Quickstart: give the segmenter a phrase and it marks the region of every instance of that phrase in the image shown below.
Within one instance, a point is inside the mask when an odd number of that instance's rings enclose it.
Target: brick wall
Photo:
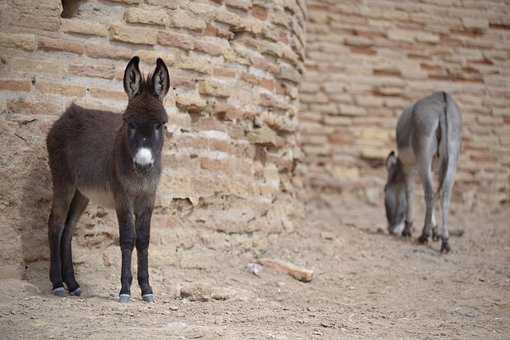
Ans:
[[[65,13],[70,18],[61,18],[62,3],[56,0],[5,0],[0,5],[0,142],[4,145],[0,157],[0,233],[13,240],[2,252],[3,257],[10,260],[20,257],[19,248],[23,247],[27,261],[47,256],[45,229],[51,194],[44,139],[50,125],[71,102],[92,108],[122,111],[128,101],[122,86],[123,72],[128,60],[135,54],[142,58],[142,72],[152,71],[158,56],[162,57],[169,67],[172,88],[165,103],[169,115],[168,138],[164,153],[164,173],[162,177],[154,222],[156,228],[170,228],[178,224],[203,227],[231,233],[259,230],[277,231],[292,227],[292,218],[301,213],[300,205],[295,202],[295,188],[300,184],[293,180],[294,165],[300,154],[296,139],[298,100],[298,89],[304,65],[304,26],[306,6],[303,0],[174,0],[93,0],[81,2],[76,13]],[[96,225],[106,218],[112,225],[105,233],[114,235],[116,227],[113,213],[88,214]]]
[[[455,189],[456,198],[470,204],[479,198],[491,202],[509,201],[510,185],[510,1],[423,0],[419,1],[357,0],[338,1],[310,0],[308,6],[306,75],[300,88],[301,109],[300,118],[303,147],[307,166],[301,170],[313,187],[343,190],[366,188],[380,192],[386,175],[382,163],[389,151],[395,147],[394,130],[398,116],[405,107],[436,90],[450,91],[462,109],[464,116],[464,145]]]

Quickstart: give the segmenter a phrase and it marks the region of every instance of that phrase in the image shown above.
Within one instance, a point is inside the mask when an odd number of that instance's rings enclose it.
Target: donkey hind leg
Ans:
[[[61,251],[63,271],[63,279],[71,295],[80,296],[81,292],[80,285],[76,282],[72,259],[72,238],[74,229],[80,217],[88,205],[89,200],[77,190],[76,191],[70,205],[63,233],[61,247]]]
[[[423,186],[425,196],[426,210],[424,226],[422,233],[418,240],[419,243],[427,243],[431,234],[432,222],[432,218],[435,201],[433,186],[432,164],[433,148],[432,138],[422,141],[422,147],[418,156],[418,163],[419,171]]]
[[[54,188],[53,201],[48,223],[48,235],[50,250],[50,267],[49,274],[53,287],[53,293],[58,296],[63,296],[65,291],[63,285],[61,247],[63,234],[65,229],[65,225],[69,209],[76,188],[69,187],[71,188]]]
[[[433,241],[437,241],[439,240],[439,236],[438,227],[436,216],[436,206],[434,206],[434,208],[432,212],[432,239]]]
[[[441,244],[440,253],[448,253],[451,249],[448,242],[449,238],[448,224],[449,210],[450,203],[452,190],[454,183],[454,175],[456,170],[456,166],[449,166],[443,184],[441,202],[442,221],[439,232],[439,235],[441,239]]]

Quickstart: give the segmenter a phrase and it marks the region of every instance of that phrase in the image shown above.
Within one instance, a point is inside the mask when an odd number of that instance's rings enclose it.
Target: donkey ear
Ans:
[[[138,56],[134,56],[129,62],[125,70],[123,82],[125,92],[127,93],[129,99],[131,99],[142,92],[143,88],[143,78],[141,73],[139,69],[139,62],[140,60]]]
[[[162,101],[168,92],[170,87],[170,80],[169,73],[167,67],[162,59],[158,57],[156,64],[156,68],[151,79],[152,83],[153,94]]]
[[[393,165],[395,165],[397,162],[397,158],[394,151],[391,151],[387,157],[386,162],[386,167],[389,172]]]

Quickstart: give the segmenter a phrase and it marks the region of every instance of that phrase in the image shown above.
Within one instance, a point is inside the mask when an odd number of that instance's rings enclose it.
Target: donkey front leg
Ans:
[[[138,263],[137,277],[143,300],[147,302],[154,302],[154,294],[149,282],[148,259],[148,251],[150,239],[150,226],[153,207],[146,207],[141,213],[136,215],[136,244]]]
[[[134,222],[133,213],[127,209],[121,208],[117,208],[117,214],[119,226],[120,245],[122,256],[121,283],[121,288],[119,296],[119,301],[125,303],[130,301],[130,290],[132,282],[132,270],[131,266],[132,256],[132,252],[134,248],[136,236]]]
[[[407,206],[404,231],[403,229],[402,234],[403,237],[412,237],[412,231],[414,215],[414,207],[415,185],[415,170],[410,170],[406,175],[406,196]]]

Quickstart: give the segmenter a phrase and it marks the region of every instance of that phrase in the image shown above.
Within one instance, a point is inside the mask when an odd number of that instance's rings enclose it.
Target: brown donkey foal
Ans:
[[[90,199],[103,206],[115,209],[119,224],[120,244],[122,256],[121,288],[119,298],[120,302],[129,302],[132,279],[131,263],[132,251],[136,245],[138,261],[138,281],[143,299],[148,302],[154,302],[153,291],[149,283],[148,256],[151,217],[161,172],[161,153],[164,140],[164,126],[167,121],[167,114],[163,105],[163,100],[169,89],[169,75],[165,63],[158,58],[154,73],[145,80],[139,69],[139,57],[133,57],[127,65],[124,75],[124,87],[129,99],[124,114],[85,109],[72,104],[54,124],[47,136],[47,146],[53,183],[53,201],[48,226],[51,262],[50,267],[50,279],[53,285],[53,293],[58,296],[64,296],[64,282],[71,295],[79,296],[81,291],[74,274],[71,245],[73,230]]]

